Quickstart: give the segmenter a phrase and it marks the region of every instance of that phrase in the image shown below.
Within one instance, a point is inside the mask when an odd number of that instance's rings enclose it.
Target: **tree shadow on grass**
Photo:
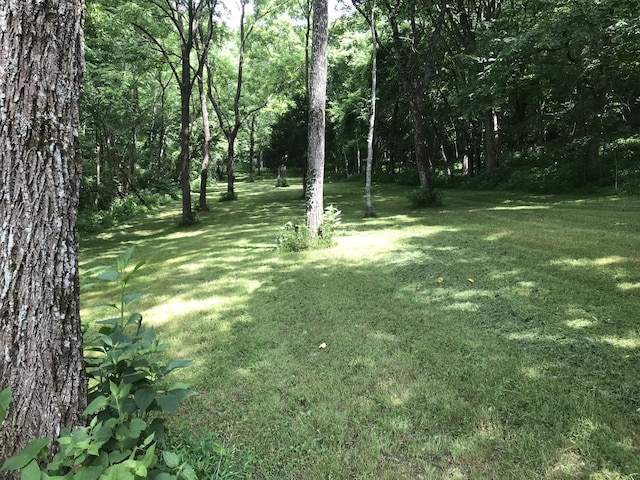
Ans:
[[[222,433],[233,444],[260,452],[258,478],[554,478],[631,475],[638,470],[638,400],[636,315],[639,298],[620,289],[612,274],[625,269],[628,283],[638,276],[637,260],[626,256],[605,270],[562,262],[565,253],[520,239],[522,226],[512,222],[553,224],[550,217],[493,208],[503,203],[487,201],[485,209],[462,204],[452,212],[431,212],[414,216],[403,234],[385,221],[369,232],[392,238],[374,253],[375,241],[359,251],[356,243],[313,254],[277,254],[265,247],[272,232],[264,231],[269,222],[256,214],[251,204],[223,213],[239,223],[192,230],[193,236],[168,239],[162,235],[146,240],[142,250],[156,254],[159,268],[140,280],[144,291],[160,287],[157,277],[178,275],[165,284],[178,307],[159,328],[182,357],[196,359],[196,366],[181,373],[201,393],[185,407],[185,424],[206,427]]]

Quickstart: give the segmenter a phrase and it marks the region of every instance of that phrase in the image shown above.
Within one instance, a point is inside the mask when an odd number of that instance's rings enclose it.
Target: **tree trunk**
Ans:
[[[485,128],[484,130],[485,134],[485,152],[486,156],[485,161],[485,167],[487,172],[489,173],[496,170],[498,166],[498,128],[497,115],[493,109],[489,109],[485,114],[484,122]]]
[[[249,182],[254,182],[254,166],[255,144],[256,115],[253,115],[251,119],[250,125],[249,146]]]
[[[233,166],[235,153],[234,151],[235,141],[235,136],[229,135],[227,138],[228,143],[227,164],[227,191],[228,199],[234,199],[235,195],[234,186],[235,181],[234,164]]]
[[[310,52],[309,48],[312,28],[312,12],[313,8],[312,4],[312,0],[306,0],[306,17],[305,40],[305,102],[307,106],[310,104]],[[303,195],[306,199],[307,192],[308,168],[309,168],[308,161],[308,155],[303,160],[302,186]],[[308,121],[308,115],[307,118],[307,129],[309,128]]]
[[[82,412],[86,404],[86,390],[79,311],[77,216],[80,169],[78,98],[84,65],[82,28],[84,3],[80,0],[50,0],[46,2],[27,2],[23,0],[3,0],[0,4],[0,54],[3,70],[0,80],[0,164],[0,286],[0,390],[11,386],[13,395],[6,420],[0,427],[0,463],[21,449],[31,440],[41,437],[57,437],[63,427],[72,427],[83,423]]]
[[[183,47],[182,54],[182,69],[180,85],[181,107],[180,153],[179,159],[180,169],[180,180],[182,196],[182,220],[183,224],[188,224],[192,223],[194,219],[191,202],[190,179],[190,108],[191,86],[190,47]]]
[[[423,122],[423,92],[419,85],[414,84],[410,103],[413,119],[413,132],[415,153],[415,157],[420,183],[421,189],[430,196],[434,193],[431,176],[432,176],[432,169],[431,165],[427,165],[427,158],[426,139]]]
[[[199,202],[199,211],[207,211],[208,209],[206,198],[210,153],[211,136],[207,105],[206,94],[201,73],[197,78],[201,104],[201,113],[202,117],[204,138],[203,153],[203,157],[201,165],[200,177]]]
[[[328,14],[327,0],[313,0],[313,31],[310,78],[308,133],[308,161],[307,178],[305,194],[306,204],[306,225],[314,235],[320,234],[323,217],[323,184],[325,157],[325,115],[327,72]]]
[[[369,123],[369,127],[367,139],[367,155],[365,177],[365,217],[374,217],[375,215],[373,208],[371,190],[373,158],[374,153],[373,148],[375,125],[377,88],[377,45],[375,25],[375,0],[373,0],[371,8],[370,26],[371,32],[372,48],[371,101]]]

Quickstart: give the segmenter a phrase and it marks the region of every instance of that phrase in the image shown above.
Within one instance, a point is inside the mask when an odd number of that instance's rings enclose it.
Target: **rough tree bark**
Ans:
[[[305,193],[306,205],[306,225],[314,235],[320,235],[323,217],[323,188],[325,153],[325,113],[327,70],[328,16],[328,7],[327,0],[313,0],[313,29],[309,97],[308,138],[308,158],[307,181]]]
[[[80,170],[78,98],[83,71],[83,0],[49,0],[45,2],[29,2],[22,0],[3,0],[0,4],[0,332],[0,390],[10,386],[14,395],[6,420],[0,427],[0,464],[34,438],[58,435],[62,427],[71,427],[82,423],[82,413],[86,402],[86,382],[83,369],[82,339],[80,327],[76,227]]]

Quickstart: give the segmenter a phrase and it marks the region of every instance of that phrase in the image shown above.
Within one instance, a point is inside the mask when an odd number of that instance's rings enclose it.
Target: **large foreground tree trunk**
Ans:
[[[320,233],[323,216],[323,186],[325,155],[325,114],[327,71],[328,15],[328,7],[327,0],[313,0],[313,30],[310,81],[309,100],[308,135],[308,159],[307,178],[305,194],[306,202],[306,226],[316,235]]]
[[[11,386],[14,395],[6,421],[0,427],[0,464],[34,438],[58,435],[61,428],[81,424],[86,394],[79,312],[79,304],[76,227],[80,170],[78,98],[83,70],[82,0],[49,0],[45,2],[2,0],[0,6],[0,163],[0,390]]]

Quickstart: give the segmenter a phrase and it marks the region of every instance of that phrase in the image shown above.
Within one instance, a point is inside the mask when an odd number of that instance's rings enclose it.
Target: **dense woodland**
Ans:
[[[640,5],[634,1],[459,0],[447,2],[353,0],[354,4],[339,4],[330,21],[328,64],[326,174],[341,177],[365,174],[372,77],[372,20],[376,39],[377,77],[373,180],[419,183],[426,189],[452,184],[563,191],[591,185],[630,190],[640,189]],[[244,1],[229,6],[211,1],[176,3],[157,0],[88,0],[86,7],[85,30],[87,67],[81,99],[83,167],[80,208],[85,212],[128,210],[154,201],[154,194],[174,192],[182,173],[183,198],[186,191],[185,172],[193,190],[212,185],[212,178],[227,182],[230,195],[237,175],[250,180],[278,169],[285,157],[290,174],[303,174],[306,158],[307,97],[312,11],[310,1]],[[206,208],[206,196],[189,201],[197,208]],[[420,166],[427,175],[428,185],[418,174]]]

